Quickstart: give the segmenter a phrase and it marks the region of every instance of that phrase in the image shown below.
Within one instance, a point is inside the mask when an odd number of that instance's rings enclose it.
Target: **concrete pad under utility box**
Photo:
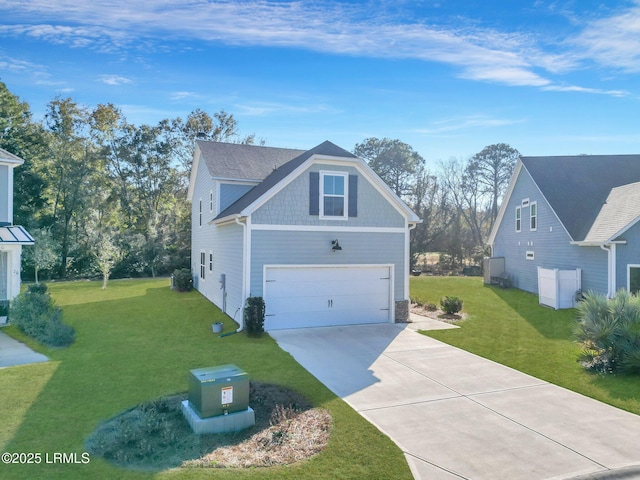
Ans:
[[[181,405],[182,412],[194,432],[198,435],[237,432],[249,428],[255,425],[255,415],[254,410],[250,407],[243,411],[203,419],[202,420],[191,406],[188,400],[184,400]]]

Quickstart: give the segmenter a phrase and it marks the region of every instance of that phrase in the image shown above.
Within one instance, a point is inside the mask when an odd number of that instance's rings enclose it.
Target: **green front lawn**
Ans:
[[[402,452],[392,442],[302,368],[267,335],[259,339],[249,339],[243,333],[221,338],[211,332],[212,321],[224,321],[225,333],[234,330],[236,325],[197,292],[179,293],[170,290],[168,279],[111,281],[107,289],[102,291],[100,282],[81,282],[50,284],[51,294],[64,311],[64,321],[76,328],[76,341],[70,348],[62,350],[43,349],[22,336],[13,326],[3,330],[52,358],[50,362],[9,368],[0,370],[0,452],[37,453],[41,454],[41,463],[28,465],[0,465],[0,479],[136,479],[143,478],[198,479],[205,478],[228,479],[278,479],[282,478],[315,479],[412,478]],[[144,401],[187,390],[187,376],[190,369],[219,365],[233,362],[248,372],[252,379],[282,385],[300,393],[313,404],[328,409],[333,419],[333,428],[327,449],[310,460],[286,467],[243,470],[237,469],[177,469],[156,473],[122,470],[98,458],[91,458],[88,464],[52,464],[54,453],[76,453],[78,461],[82,461],[83,443],[99,422]]]
[[[484,285],[480,277],[411,277],[411,296],[424,302],[439,303],[441,296],[459,296],[464,302],[463,311],[468,314],[468,319],[460,324],[461,329],[421,332],[429,336],[547,381],[640,415],[640,377],[634,376],[592,374],[586,370],[577,362],[580,347],[573,339],[573,331],[576,313],[573,309],[556,311],[538,305],[538,296],[515,289],[502,289]]]

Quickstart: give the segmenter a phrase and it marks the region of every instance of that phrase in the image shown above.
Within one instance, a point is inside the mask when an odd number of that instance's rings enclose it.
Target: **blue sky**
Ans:
[[[0,0],[0,78],[13,93],[29,103],[36,118],[41,118],[48,102],[58,95],[71,98],[88,107],[110,102],[121,108],[129,122],[154,124],[164,118],[184,117],[197,107],[212,113],[223,109],[237,117],[242,134],[254,133],[272,146],[308,149],[327,139],[349,150],[367,137],[395,137],[413,146],[430,164],[453,157],[466,159],[488,145],[504,141],[525,155],[640,153],[640,0],[618,1],[566,0],[370,1],[134,0]]]

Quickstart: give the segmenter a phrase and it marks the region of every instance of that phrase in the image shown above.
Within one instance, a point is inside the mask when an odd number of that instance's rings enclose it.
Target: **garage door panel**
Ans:
[[[392,282],[390,276],[391,270],[389,266],[306,267],[266,267],[264,295],[267,309],[264,329],[268,330],[322,326],[389,322],[391,313],[390,304]]]

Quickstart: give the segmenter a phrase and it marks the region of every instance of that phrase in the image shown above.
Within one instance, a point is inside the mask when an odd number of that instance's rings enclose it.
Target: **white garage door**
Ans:
[[[337,267],[306,266],[296,267],[269,266],[265,268],[264,295],[266,306],[265,330],[372,323],[382,323],[391,321],[391,291],[392,283],[390,266],[347,266]]]

